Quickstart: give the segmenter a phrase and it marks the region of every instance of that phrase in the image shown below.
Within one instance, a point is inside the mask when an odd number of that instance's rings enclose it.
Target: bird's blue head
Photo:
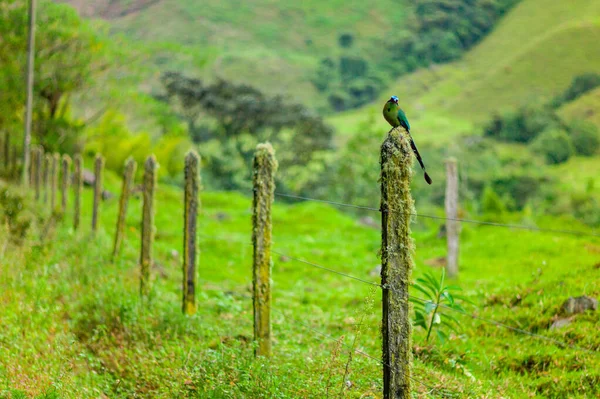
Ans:
[[[399,100],[397,96],[396,97],[395,95],[391,97],[388,101],[388,102],[392,102],[393,103],[398,104]]]

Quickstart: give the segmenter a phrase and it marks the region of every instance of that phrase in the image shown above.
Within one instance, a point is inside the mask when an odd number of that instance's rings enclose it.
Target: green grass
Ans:
[[[274,398],[312,398],[337,397],[344,385],[344,369],[349,363],[351,386],[343,391],[346,398],[379,398],[381,389],[380,365],[375,360],[344,350],[352,346],[376,358],[380,353],[380,289],[273,254],[273,312],[274,358],[253,360],[250,239],[251,197],[234,193],[202,192],[202,210],[199,220],[201,254],[198,270],[198,315],[186,318],[181,313],[182,191],[159,184],[157,202],[154,283],[150,305],[143,308],[138,299],[138,258],[141,199],[135,196],[131,201],[122,256],[114,263],[109,262],[117,207],[117,197],[103,204],[100,230],[94,238],[90,236],[91,192],[85,189],[85,211],[80,232],[70,229],[70,215],[53,230],[35,225],[23,248],[5,243],[0,254],[0,296],[2,328],[0,332],[0,397],[18,397],[15,390],[37,398],[123,397]],[[554,332],[546,330],[563,301],[570,296],[600,296],[600,239],[464,224],[461,243],[460,277],[455,281],[473,303],[468,312],[579,346],[599,350],[600,338],[595,333],[599,312],[576,316],[570,325]],[[414,330],[414,376],[435,390],[431,391],[415,382],[416,397],[444,397],[443,390],[454,392],[457,397],[482,397],[589,398],[598,396],[600,355],[560,347],[458,315],[464,330],[444,345],[424,346],[424,331]],[[305,259],[368,281],[379,281],[371,272],[378,263],[380,233],[331,207],[314,203],[284,204],[277,201],[273,210],[274,249],[289,256]],[[413,227],[416,247],[416,278],[445,254],[445,240],[436,237],[440,222],[417,218]],[[514,215],[505,220],[548,228],[586,229],[569,218],[543,218],[533,221]],[[109,173],[105,181],[109,190],[118,192],[118,179]],[[321,333],[337,339],[344,336],[341,346]],[[46,231],[46,239],[42,244],[37,237]],[[7,243],[6,231],[1,231],[2,242]],[[39,204],[35,213],[45,215]]]

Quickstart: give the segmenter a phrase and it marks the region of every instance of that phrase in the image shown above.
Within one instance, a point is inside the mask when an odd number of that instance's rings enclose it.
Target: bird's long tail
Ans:
[[[418,150],[409,131],[410,144],[413,151],[424,173],[424,177],[426,182],[430,185],[432,184],[432,180],[426,171],[426,169]]]

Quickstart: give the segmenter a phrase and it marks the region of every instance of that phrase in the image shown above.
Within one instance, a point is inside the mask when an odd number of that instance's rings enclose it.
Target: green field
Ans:
[[[45,218],[44,224],[34,224],[22,247],[9,243],[6,230],[2,230],[0,293],[2,329],[0,336],[0,398],[73,398],[87,397],[308,398],[338,397],[381,398],[380,341],[381,289],[292,260],[297,257],[370,282],[379,282],[374,268],[379,262],[380,233],[331,207],[315,203],[285,204],[277,199],[273,214],[274,247],[273,268],[273,359],[253,359],[250,238],[251,198],[237,193],[201,193],[200,240],[200,262],[198,270],[197,315],[188,318],[181,314],[182,191],[159,185],[157,200],[155,260],[151,301],[146,307],[138,300],[140,196],[131,199],[124,253],[115,263],[110,262],[117,197],[102,204],[100,229],[96,236],[90,235],[91,191],[85,189],[83,228],[73,232],[70,215],[56,224],[48,223],[46,207],[27,199],[24,212]],[[546,330],[568,296],[600,296],[600,238],[463,224],[458,284],[472,304],[466,305],[468,313],[595,352],[600,346],[599,337],[593,334],[600,317],[597,311],[574,317],[571,324],[558,330]],[[462,330],[445,343],[424,344],[424,330],[414,329],[414,397],[592,398],[600,394],[599,354],[560,346],[457,314]],[[416,245],[414,278],[432,269],[445,254],[445,240],[437,237],[440,221],[417,217],[412,227]],[[531,218],[515,215],[508,218],[511,222],[544,228],[590,230],[568,218]],[[105,187],[118,193],[119,179],[109,173]],[[375,358],[353,353],[352,348]]]

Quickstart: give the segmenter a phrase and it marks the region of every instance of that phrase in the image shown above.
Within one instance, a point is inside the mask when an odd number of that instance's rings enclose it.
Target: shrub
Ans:
[[[545,130],[556,127],[560,125],[558,118],[552,109],[546,106],[535,103],[531,103],[521,107],[515,111],[508,112],[502,115],[496,114],[492,118],[484,128],[484,135],[490,137],[505,141],[511,142],[528,143],[534,139]]]
[[[591,156],[597,153],[600,146],[600,132],[596,125],[590,122],[583,120],[576,120],[571,122],[569,128],[575,150],[579,155],[587,156]]]
[[[506,207],[504,203],[500,197],[493,189],[490,185],[487,185],[482,193],[481,204],[482,213],[487,214],[501,215],[506,212]]]
[[[569,136],[567,132],[561,129],[548,129],[538,136],[532,144],[532,150],[539,153],[545,157],[547,163],[552,164],[559,164],[565,162],[573,155],[575,151],[571,137]]]
[[[562,93],[555,98],[552,102],[552,106],[556,108],[574,100],[587,92],[592,90],[600,85],[600,74],[594,73],[587,73],[575,77],[568,88]]]

